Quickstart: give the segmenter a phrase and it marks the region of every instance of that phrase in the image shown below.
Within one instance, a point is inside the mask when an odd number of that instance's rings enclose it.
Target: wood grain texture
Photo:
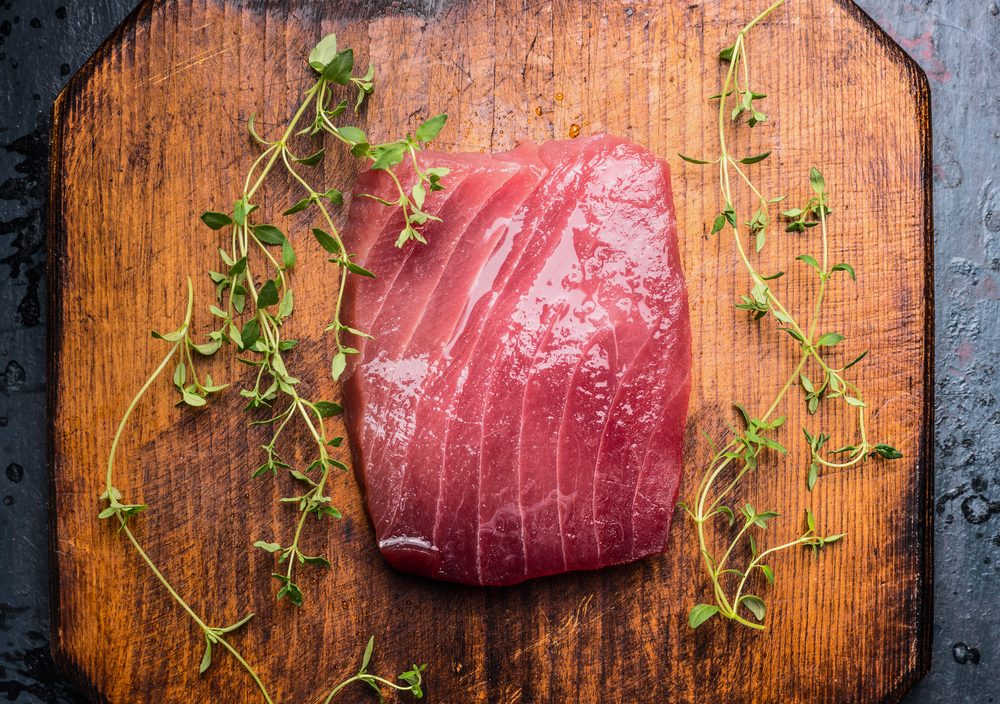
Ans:
[[[766,191],[805,200],[808,165],[822,165],[833,201],[832,257],[859,268],[859,285],[833,285],[824,326],[848,335],[847,355],[869,346],[873,352],[858,372],[872,402],[871,434],[898,445],[907,458],[823,476],[812,495],[803,486],[807,459],[797,428],[816,425],[797,398],[787,410],[790,459],[760,472],[747,500],[787,514],[772,530],[775,542],[798,534],[804,508],[849,539],[816,559],[806,551],[785,554],[773,564],[779,581],[766,593],[773,614],[768,632],[756,635],[718,622],[693,633],[685,625],[687,606],[708,597],[690,524],[678,517],[667,554],[620,568],[548,578],[505,589],[466,589],[397,573],[381,561],[352,476],[333,482],[332,497],[348,518],[311,531],[311,544],[332,557],[333,570],[301,572],[308,603],[300,611],[273,603],[272,558],[249,544],[289,533],[292,517],[276,503],[286,479],[249,481],[263,433],[248,427],[234,392],[199,414],[176,410],[164,381],[141,407],[120,455],[118,486],[153,507],[136,522],[138,536],[177,588],[208,621],[222,625],[254,610],[258,618],[233,640],[259,669],[277,702],[313,703],[354,667],[368,634],[377,636],[376,670],[397,673],[413,659],[430,664],[428,701],[437,703],[634,702],[896,702],[929,666],[930,614],[931,243],[928,83],[915,65],[851,3],[794,0],[754,33],[749,50],[758,89],[768,94],[769,125],[734,137],[734,149],[750,154],[773,148],[773,157],[754,168]],[[217,238],[196,219],[200,210],[227,208],[255,151],[242,126],[254,111],[265,131],[282,125],[308,82],[303,59],[316,38],[331,30],[380,68],[382,80],[362,123],[370,134],[388,137],[441,110],[452,117],[437,147],[452,150],[502,150],[523,139],[544,140],[605,130],[641,142],[672,164],[683,259],[691,294],[695,363],[683,497],[693,492],[708,452],[696,431],[723,434],[731,400],[768,399],[791,371],[795,351],[784,334],[750,322],[731,305],[748,286],[727,237],[703,237],[719,203],[712,173],[682,164],[674,153],[706,154],[713,148],[711,95],[720,81],[716,52],[759,7],[748,1],[697,3],[474,0],[452,3],[178,0],[143,3],[71,82],[55,107],[50,230],[53,519],[55,564],[53,645],[58,659],[88,685],[95,699],[112,702],[253,702],[257,695],[231,659],[222,657],[199,679],[200,636],[118,535],[96,519],[102,469],[117,418],[164,350],[147,329],[171,329],[182,314],[184,278],[213,262]],[[302,218],[294,221],[299,253],[293,335],[305,341],[291,363],[317,397],[337,394],[326,372],[329,348],[319,333],[328,316],[329,271]],[[818,238],[775,233],[760,266],[790,271],[777,286],[796,310],[806,312],[815,283],[789,260]],[[265,189],[263,209],[273,216],[300,196],[280,178]],[[332,153],[323,166],[326,183],[348,185],[355,166]],[[230,353],[211,362],[213,376],[239,383]],[[837,412],[824,417],[837,442],[849,426]],[[204,303],[212,293],[207,276],[197,276],[197,293]]]

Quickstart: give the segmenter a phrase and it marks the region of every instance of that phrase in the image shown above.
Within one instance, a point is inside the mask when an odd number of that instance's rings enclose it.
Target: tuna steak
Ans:
[[[681,451],[690,384],[690,323],[677,243],[668,166],[639,145],[601,134],[591,138],[526,145],[499,155],[422,152],[422,163],[450,168],[445,190],[429,194],[424,209],[442,219],[423,228],[428,244],[394,245],[403,220],[397,211],[357,195],[366,192],[393,199],[396,186],[382,171],[360,175],[347,226],[349,248],[377,278],[350,277],[346,313],[351,325],[375,336],[361,343],[344,386],[345,409],[354,457],[381,552],[396,568],[447,581],[500,586],[539,576],[629,562],[665,549],[681,473]],[[405,186],[415,180],[411,168],[402,163],[396,172]]]

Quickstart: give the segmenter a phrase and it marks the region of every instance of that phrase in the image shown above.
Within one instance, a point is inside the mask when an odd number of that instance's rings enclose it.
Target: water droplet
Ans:
[[[16,463],[10,463],[6,469],[6,475],[9,481],[13,483],[19,483],[23,478],[24,473],[22,466]]]
[[[537,105],[534,111],[537,116],[541,116],[543,113],[542,107]]]
[[[581,129],[580,125],[574,123],[570,126],[569,131],[569,138],[575,138],[579,136]]]
[[[15,500],[13,496],[8,495],[4,497],[3,501],[4,505],[9,506],[13,505],[15,502]]]
[[[555,94],[555,100],[557,101],[561,101],[564,99],[564,95],[560,92]]]
[[[964,518],[970,523],[974,525],[979,525],[988,521],[993,513],[1000,512],[1000,502],[990,502],[986,497],[981,494],[977,494],[965,498],[961,504],[961,508]]]
[[[957,663],[964,665],[970,663],[975,665],[980,663],[981,657],[977,648],[969,647],[965,642],[958,642],[953,645],[953,657]]]
[[[23,367],[15,360],[8,361],[8,363],[0,379],[9,391],[18,391],[23,387],[26,380],[26,373]]]

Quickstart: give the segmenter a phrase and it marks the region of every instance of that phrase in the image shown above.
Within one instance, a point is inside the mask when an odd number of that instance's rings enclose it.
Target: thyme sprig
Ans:
[[[234,657],[251,678],[267,704],[275,704],[258,672],[226,638],[236,632],[249,623],[256,613],[251,612],[226,627],[210,626],[175,589],[142,546],[129,526],[129,519],[149,507],[145,504],[122,503],[122,494],[114,485],[114,472],[117,447],[134,411],[151,386],[164,372],[172,361],[182,360],[185,347],[190,341],[189,333],[191,325],[194,299],[192,282],[188,277],[186,311],[182,325],[172,333],[156,337],[172,342],[167,354],[142,385],[120,420],[108,458],[105,489],[100,498],[110,504],[98,514],[101,519],[115,518],[119,527],[147,566],[173,599],[192,620],[201,632],[205,642],[205,648],[199,664],[199,674],[203,674],[212,666],[214,646],[220,646]],[[401,692],[408,692],[418,699],[423,697],[422,677],[427,665],[416,665],[398,676],[404,686],[366,672],[375,646],[373,637],[368,640],[359,672],[336,685],[326,697],[323,704],[328,704],[349,685],[356,682],[363,682],[378,691],[381,700],[381,686],[384,685]]]
[[[328,704],[345,688],[355,683],[362,683],[373,689],[376,693],[380,702],[384,701],[383,694],[383,686],[399,692],[408,692],[418,699],[423,697],[422,684],[422,676],[427,666],[414,664],[410,669],[398,675],[397,679],[403,681],[403,685],[372,674],[368,670],[374,647],[374,635],[369,640],[364,651],[360,668],[356,674],[344,680],[334,687],[323,701],[323,704]]]
[[[147,504],[136,504],[122,501],[122,492],[114,486],[114,473],[117,448],[133,413],[149,389],[173,361],[177,361],[178,366],[184,363],[183,358],[191,342],[190,333],[194,299],[192,281],[187,278],[187,302],[183,322],[178,329],[169,334],[156,336],[172,343],[166,355],[142,385],[128,406],[117,427],[109,453],[105,481],[105,489],[99,498],[109,503],[99,514],[100,519],[114,519],[140,557],[178,605],[185,611],[201,631],[206,643],[206,649],[199,666],[199,673],[205,673],[211,663],[213,645],[220,645],[232,655],[248,673],[268,704],[274,703],[257,672],[228,641],[225,636],[238,630],[253,618],[253,612],[226,627],[213,627],[208,625],[180,595],[166,578],[139,542],[129,526],[129,520],[147,508]]]
[[[720,51],[720,59],[728,64],[720,91],[709,99],[718,100],[718,158],[701,159],[680,155],[687,162],[718,167],[722,206],[711,227],[711,234],[730,232],[740,261],[749,275],[751,288],[734,307],[748,311],[756,321],[772,316],[780,329],[792,338],[800,351],[797,365],[762,416],[754,416],[743,406],[735,404],[743,423],[743,430],[732,429],[732,436],[721,449],[706,436],[714,452],[691,504],[681,503],[696,525],[700,554],[712,586],[714,603],[699,603],[689,611],[689,625],[694,629],[717,614],[753,629],[763,629],[767,605],[761,597],[746,590],[759,574],[768,583],[774,583],[774,571],[767,561],[778,553],[802,545],[816,550],[842,539],[844,534],[822,535],[817,531],[813,514],[806,510],[806,529],[795,540],[761,550],[757,539],[780,514],[773,510],[760,511],[747,502],[735,510],[729,505],[741,480],[768,458],[788,453],[777,437],[787,417],[775,415],[792,386],[803,388],[808,414],[815,414],[821,401],[840,399],[856,419],[854,442],[824,455],[823,449],[831,436],[803,429],[811,460],[805,483],[811,492],[823,467],[840,469],[856,465],[873,456],[896,460],[903,455],[890,445],[870,442],[866,425],[867,403],[860,388],[845,372],[864,358],[867,352],[838,368],[825,355],[845,339],[841,333],[821,330],[822,309],[829,281],[838,271],[855,280],[856,272],[849,263],[830,261],[828,219],[832,212],[825,180],[819,169],[811,168],[809,178],[812,194],[803,206],[782,211],[787,232],[803,233],[820,228],[819,257],[802,253],[795,258],[813,270],[820,281],[808,324],[800,324],[769,283],[785,275],[783,271],[765,276],[751,261],[747,245],[751,240],[756,253],[764,249],[768,229],[773,226],[771,210],[784,196],[769,198],[754,184],[744,167],[766,160],[770,152],[740,158],[729,152],[727,124],[745,122],[751,129],[768,121],[758,102],[767,96],[752,87],[746,41],[751,29],[786,2],[778,0],[741,28],[732,44]],[[720,555],[708,530],[722,517],[731,536]],[[737,212],[736,187],[742,185],[754,205],[752,215],[742,220]],[[731,562],[748,550],[750,559],[738,569]],[[845,461],[832,461],[830,454],[847,454]],[[806,369],[821,381],[813,382]]]
[[[122,501],[122,492],[114,486],[114,468],[117,451],[129,419],[143,397],[155,381],[174,360],[178,359],[172,379],[181,394],[182,402],[194,407],[205,405],[207,396],[224,389],[226,385],[213,385],[210,375],[205,374],[205,384],[199,382],[192,350],[205,349],[191,338],[191,325],[193,306],[193,283],[187,278],[187,302],[185,315],[181,326],[170,333],[162,334],[154,331],[151,336],[171,343],[168,353],[142,385],[129,404],[118,425],[114,434],[106,466],[105,488],[99,499],[109,504],[99,512],[99,519],[117,518],[122,527],[126,528],[127,520],[148,508],[148,504],[135,504]],[[186,381],[187,370],[191,371],[193,381],[189,385]]]
[[[247,124],[251,136],[263,148],[247,174],[241,193],[228,212],[207,211],[200,218],[213,230],[229,229],[229,246],[220,249],[221,270],[209,272],[216,287],[216,301],[209,310],[217,321],[206,342],[197,343],[191,332],[194,304],[193,283],[187,279],[187,302],[182,325],[172,332],[152,335],[170,344],[169,350],[131,400],[117,427],[109,453],[99,519],[114,519],[153,574],[202,632],[206,647],[198,671],[203,674],[211,665],[214,647],[221,646],[247,671],[267,703],[274,703],[257,672],[228,641],[227,636],[239,630],[253,618],[253,612],[226,626],[209,626],[178,593],[142,547],[129,526],[129,520],[148,508],[147,504],[126,502],[113,480],[117,450],[133,412],[156,380],[174,363],[172,378],[180,397],[179,405],[204,407],[208,397],[227,387],[214,383],[210,375],[199,376],[195,355],[212,356],[225,344],[233,344],[242,355],[238,360],[256,369],[254,385],[239,392],[247,399],[246,410],[281,408],[277,413],[252,424],[275,426],[269,442],[262,446],[266,459],[253,476],[285,470],[304,488],[301,493],[280,500],[296,506],[299,514],[291,542],[286,546],[259,540],[254,545],[278,556],[278,564],[287,563],[285,571],[273,575],[281,584],[277,597],[301,606],[304,597],[293,579],[295,564],[331,565],[324,556],[304,554],[300,542],[307,516],[341,518],[325,491],[331,469],[346,471],[348,466],[331,456],[331,449],[340,447],[344,438],[328,436],[325,421],[343,410],[333,401],[311,400],[299,392],[300,380],[289,372],[282,354],[296,348],[296,340],[282,338],[282,328],[295,308],[289,273],[298,260],[290,239],[277,225],[257,221],[255,196],[277,165],[305,190],[306,197],[285,210],[286,217],[313,207],[319,211],[325,228],[312,228],[312,233],[339,271],[333,319],[326,331],[333,331],[336,348],[331,363],[331,375],[337,381],[346,367],[347,355],[358,352],[345,341],[350,337],[370,337],[340,322],[347,275],[375,276],[352,261],[330,211],[345,202],[339,189],[315,189],[303,176],[299,166],[315,166],[323,159],[325,147],[305,157],[297,157],[289,144],[312,104],[325,125],[347,109],[344,99],[330,110],[334,86],[353,86],[358,92],[353,104],[356,113],[374,89],[374,66],[361,76],[353,76],[353,50],[338,50],[335,35],[328,35],[310,53],[309,64],[319,74],[277,141],[267,141],[259,134],[252,116]],[[381,201],[401,209],[409,235],[398,246],[412,240],[426,242],[419,229],[432,217],[420,210],[426,190],[440,190],[447,168],[420,168],[415,152],[439,133],[448,117],[440,114],[423,123],[414,136],[386,144],[401,145],[410,156],[419,181],[407,195],[393,169],[403,158],[386,157],[387,145],[366,145],[365,149],[351,149],[354,156],[370,160],[372,169],[386,171],[401,190],[398,202]],[[316,458],[301,472],[283,461],[276,448],[283,431],[297,418],[302,420],[316,446]],[[405,687],[366,672],[374,642],[369,640],[360,672],[336,686],[327,697],[327,703],[352,682],[364,682],[380,692],[381,684],[422,698],[422,674],[426,666],[416,666],[399,676]],[[333,132],[325,126],[316,132]]]
[[[371,169],[385,170],[396,186],[398,196],[394,201],[371,194],[359,194],[388,206],[399,207],[404,217],[404,226],[397,237],[396,246],[401,247],[411,240],[426,244],[420,229],[427,221],[439,221],[441,219],[422,210],[427,193],[443,189],[440,179],[449,173],[448,168],[438,167],[422,168],[417,158],[416,152],[437,136],[447,121],[447,115],[441,114],[432,117],[420,125],[412,135],[407,134],[403,139],[372,145],[364,131],[354,125],[338,126],[332,121],[348,109],[346,101],[342,100],[331,108],[333,96],[324,86],[316,102],[315,116],[311,127],[306,130],[312,134],[328,133],[350,148],[351,155],[371,163]],[[408,192],[392,169],[406,158],[410,159],[417,179]],[[356,106],[361,104],[364,97],[373,90],[370,80],[374,69],[370,66],[365,80],[360,83]],[[325,52],[336,51],[335,40],[332,45],[325,48]]]
[[[342,321],[343,298],[348,275],[376,276],[358,264],[347,250],[331,211],[345,202],[341,190],[313,187],[302,168],[320,164],[326,153],[325,146],[302,158],[293,152],[290,142],[296,134],[330,134],[349,146],[351,154],[388,174],[401,191],[398,201],[377,200],[401,210],[405,223],[396,245],[402,246],[411,240],[427,242],[418,229],[434,217],[420,210],[427,190],[440,190],[447,168],[421,169],[415,153],[438,134],[448,118],[442,114],[425,121],[411,137],[372,146],[359,128],[335,125],[333,121],[348,111],[347,98],[337,99],[337,88],[352,86],[358,91],[353,105],[356,113],[374,90],[374,68],[370,65],[364,75],[355,77],[353,49],[338,49],[335,34],[325,37],[310,53],[309,63],[318,76],[279,138],[270,142],[259,134],[252,117],[247,129],[263,150],[248,172],[242,192],[229,213],[205,212],[201,219],[214,230],[230,228],[230,248],[220,250],[223,272],[209,272],[216,285],[217,303],[210,310],[221,322],[209,336],[214,343],[232,343],[245,355],[240,361],[257,369],[254,386],[241,390],[248,410],[281,408],[255,424],[275,427],[270,440],[263,446],[265,461],[254,471],[254,477],[286,470],[302,490],[279,501],[296,507],[299,516],[289,542],[285,544],[258,539],[253,545],[275,555],[284,571],[271,573],[279,583],[278,598],[301,606],[304,597],[294,578],[296,565],[331,566],[326,556],[306,554],[300,545],[307,517],[338,519],[342,516],[325,490],[332,470],[347,471],[348,466],[331,455],[330,448],[341,447],[343,437],[328,437],[324,420],[343,411],[332,401],[310,399],[299,393],[300,380],[289,372],[282,354],[295,348],[297,341],[282,338],[282,327],[294,310],[294,295],[287,275],[298,259],[290,240],[277,225],[255,221],[257,193],[275,167],[282,168],[303,191],[305,196],[283,212],[286,217],[311,209],[318,210],[322,227],[311,227],[311,233],[339,270],[332,322],[325,329],[332,334],[335,348],[330,367],[332,377],[338,381],[347,366],[348,356],[359,353],[350,338],[370,338],[367,332],[352,328]],[[315,444],[314,459],[302,470],[291,467],[276,450],[279,440],[293,419],[303,422]],[[406,195],[394,170],[405,154],[409,154],[419,180]],[[300,125],[311,109],[315,114],[312,124],[300,129]],[[263,262],[264,272],[256,274],[255,262]],[[280,247],[280,259],[269,250]],[[255,260],[250,255],[254,251],[261,253]]]

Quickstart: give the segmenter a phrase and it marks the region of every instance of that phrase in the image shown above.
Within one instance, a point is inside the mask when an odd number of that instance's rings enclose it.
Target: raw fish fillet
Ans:
[[[424,209],[442,219],[422,228],[428,244],[394,245],[403,221],[398,211],[357,195],[366,192],[394,199],[395,185],[384,172],[364,172],[358,179],[347,228],[349,249],[377,278],[349,277],[345,314],[351,325],[371,333],[375,339],[361,341],[344,385],[345,412],[355,460],[382,555],[396,568],[438,579],[478,585],[508,585],[535,577],[629,562],[665,549],[680,480],[683,434],[690,387],[690,324],[667,165],[644,148],[613,136],[600,136],[530,145],[497,155],[421,152],[422,165],[450,167],[445,190],[429,194]],[[415,182],[413,169],[404,162],[396,170],[404,186]]]

